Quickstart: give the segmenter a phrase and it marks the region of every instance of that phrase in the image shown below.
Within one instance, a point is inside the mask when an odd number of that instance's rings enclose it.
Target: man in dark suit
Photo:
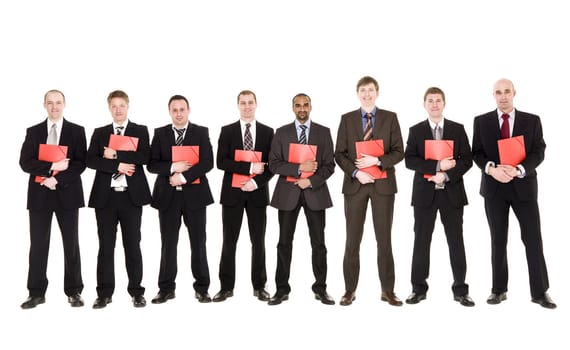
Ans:
[[[191,248],[191,267],[194,278],[195,297],[203,304],[211,301],[208,291],[210,280],[206,247],[206,206],[213,203],[213,199],[206,175],[213,167],[213,153],[207,128],[190,123],[188,119],[190,109],[187,98],[180,95],[175,95],[170,98],[168,105],[172,123],[155,129],[151,147],[151,158],[147,167],[150,172],[157,174],[152,195],[152,207],[158,209],[162,244],[160,268],[158,284],[160,290],[151,303],[159,304],[175,298],[175,280],[177,273],[177,247],[182,217],[188,230]],[[185,160],[172,162],[172,146],[199,146],[199,162],[194,165]]]
[[[537,174],[536,169],[544,159],[545,146],[540,118],[536,115],[514,109],[513,99],[516,93],[513,83],[506,79],[500,79],[495,83],[493,93],[498,109],[474,118],[473,159],[482,171],[480,194],[484,197],[485,209],[490,230],[492,246],[492,262],[493,278],[492,293],[486,301],[490,304],[498,304],[507,299],[508,270],[507,257],[508,220],[511,207],[519,222],[522,240],[525,246],[530,282],[531,300],[546,308],[557,308],[547,292],[549,285],[546,263],[544,258],[537,198]],[[519,164],[509,165],[501,163],[498,147],[498,140],[523,135],[526,157]]]
[[[128,119],[129,97],[124,91],[116,90],[108,95],[107,102],[113,119],[113,123],[94,129],[87,155],[87,166],[97,171],[96,172],[89,200],[89,207],[95,208],[95,212],[98,230],[99,248],[97,262],[97,296],[92,308],[101,309],[111,302],[115,287],[114,254],[118,224],[120,224],[125,256],[125,261],[128,278],[127,290],[132,299],[134,307],[145,307],[144,289],[141,285],[143,273],[143,264],[140,246],[142,212],[143,206],[150,203],[150,188],[142,165],[148,163],[150,152],[148,130],[146,126],[137,124]],[[108,147],[111,134],[137,138],[138,144],[135,151],[131,150],[115,149]]]
[[[269,301],[269,295],[265,287],[267,279],[265,257],[266,208],[269,203],[268,181],[274,176],[265,166],[268,161],[269,151],[274,132],[271,128],[255,120],[255,112],[257,105],[256,96],[252,91],[244,90],[239,93],[237,99],[238,108],[240,112],[240,121],[222,127],[218,142],[217,159],[217,167],[225,172],[222,184],[220,202],[222,205],[223,242],[219,272],[221,290],[214,296],[213,301],[218,302],[223,301],[232,296],[235,283],[235,265],[236,247],[242,223],[244,210],[246,211],[252,249],[251,278],[255,297],[262,301]],[[236,150],[256,151],[261,153],[261,159],[253,162],[234,161]],[[252,176],[248,181],[243,181],[240,188],[231,186],[233,174],[238,174]]]
[[[291,288],[288,282],[292,255],[292,245],[298,217],[301,208],[303,208],[307,222],[312,250],[312,262],[313,272],[316,280],[312,287],[316,299],[327,305],[333,305],[334,301],[326,291],[327,261],[327,252],[324,233],[325,225],[325,209],[332,206],[332,201],[325,181],[333,174],[335,165],[334,161],[333,144],[329,128],[320,125],[310,120],[311,100],[308,95],[302,93],[296,95],[292,101],[292,108],[296,118],[295,122],[283,126],[278,129],[272,143],[269,161],[270,170],[279,176],[270,205],[278,209],[280,231],[277,249],[276,293],[269,301],[269,305],[276,305],[288,299]],[[314,158],[307,160],[300,164],[289,162],[289,146],[297,143],[317,146]],[[301,176],[305,172],[313,173],[309,177]],[[293,178],[295,182],[287,181],[288,177]]]
[[[360,267],[359,254],[368,202],[371,201],[374,227],[377,243],[377,262],[382,290],[381,299],[394,306],[401,306],[402,303],[393,292],[395,280],[394,265],[391,243],[391,233],[395,195],[397,189],[394,166],[404,158],[404,149],[399,122],[395,113],[377,108],[375,102],[378,96],[378,83],[373,77],[365,76],[357,82],[357,95],[361,103],[361,107],[342,116],[338,131],[335,153],[335,160],[345,173],[342,191],[344,195],[347,237],[343,263],[343,268],[345,283],[345,293],[340,301],[340,305],[349,305],[354,301]],[[367,154],[356,154],[356,141],[377,140],[383,139],[384,155],[378,157]],[[370,167],[377,167],[386,173],[386,177],[377,179],[364,170]]]
[[[407,168],[415,171],[412,192],[412,204],[414,208],[414,245],[412,263],[411,280],[413,289],[411,294],[405,301],[409,304],[416,304],[426,299],[430,261],[430,246],[438,210],[446,234],[453,277],[452,289],[454,300],[465,306],[475,306],[468,294],[468,286],[465,282],[466,272],[466,262],[463,238],[463,209],[468,203],[462,176],[472,167],[472,156],[468,138],[462,125],[446,118],[442,114],[445,107],[445,93],[437,87],[429,87],[424,94],[424,107],[428,114],[428,119],[410,127],[405,154],[405,163]],[[453,156],[438,160],[425,159],[426,149],[426,140],[444,140],[453,142]],[[430,176],[426,180],[425,173]]]
[[[44,96],[44,107],[48,114],[47,120],[28,128],[21,150],[19,163],[23,171],[29,173],[27,200],[27,208],[29,213],[30,235],[29,268],[27,283],[29,296],[21,306],[24,309],[29,309],[45,302],[45,294],[48,284],[47,267],[52,220],[54,212],[61,231],[64,251],[64,291],[72,308],[85,305],[80,293],[83,289],[78,232],[78,209],[84,206],[84,198],[80,174],[85,170],[86,141],[84,128],[63,118],[63,113],[65,106],[65,98],[63,93],[57,90],[50,90]],[[67,154],[65,159],[55,162],[38,161],[39,144],[49,144],[67,146]],[[35,182],[36,176],[41,176],[41,182]]]

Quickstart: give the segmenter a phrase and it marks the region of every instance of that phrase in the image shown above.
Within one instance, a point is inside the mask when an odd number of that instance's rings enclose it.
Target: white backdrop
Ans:
[[[158,2],[99,1],[92,3],[58,0],[5,2],[0,5],[0,90],[4,128],[11,132],[0,140],[5,159],[1,179],[8,198],[2,201],[0,316],[4,324],[1,348],[33,348],[44,344],[61,348],[140,347],[230,347],[274,348],[309,347],[342,348],[411,347],[466,348],[532,346],[568,348],[568,337],[559,329],[568,323],[568,232],[563,199],[570,195],[559,179],[568,173],[557,168],[566,164],[564,131],[568,129],[566,89],[570,58],[565,45],[570,27],[560,2],[483,1],[468,3],[449,1],[290,1],[285,4],[252,0],[199,2],[166,0]],[[94,128],[111,122],[105,99],[110,90],[123,89],[131,98],[129,118],[152,129],[169,123],[167,101],[172,94],[183,94],[191,101],[190,121],[208,127],[215,153],[220,127],[239,118],[235,97],[241,89],[252,89],[258,97],[257,120],[276,128],[293,120],[290,98],[300,91],[311,95],[313,103],[312,119],[331,128],[334,140],[341,114],[359,107],[355,90],[357,80],[364,75],[374,76],[380,83],[379,107],[397,112],[405,141],[410,127],[427,116],[422,106],[423,91],[430,86],[440,86],[447,94],[446,117],[463,123],[471,140],[473,117],[493,109],[492,85],[499,77],[511,78],[516,87],[515,107],[541,116],[547,145],[546,158],[538,170],[544,246],[551,284],[550,294],[560,307],[552,312],[530,302],[526,262],[517,222],[513,216],[509,247],[510,277],[508,301],[496,307],[484,303],[491,289],[490,241],[482,200],[478,194],[480,173],[476,165],[465,177],[470,204],[465,211],[465,240],[468,263],[467,281],[477,306],[468,310],[452,300],[449,260],[441,223],[435,227],[428,299],[418,305],[395,308],[381,301],[370,212],[361,251],[361,273],[356,302],[350,307],[337,306],[343,291],[342,261],[345,236],[340,167],[329,181],[335,206],[327,211],[328,278],[329,292],[338,303],[330,308],[313,300],[309,242],[304,216],[300,216],[293,252],[290,301],[272,308],[254,299],[249,278],[250,244],[245,229],[239,242],[235,296],[222,304],[198,304],[193,297],[187,231],[181,230],[177,299],[160,306],[149,304],[157,289],[160,242],[156,210],[146,206],[143,213],[144,284],[149,305],[143,309],[134,309],[128,296],[121,240],[117,239],[116,268],[117,285],[112,304],[104,310],[94,310],[97,244],[94,209],[80,209],[80,238],[86,307],[70,309],[63,292],[63,258],[59,229],[54,225],[48,269],[47,303],[27,312],[18,307],[27,295],[26,284],[29,241],[27,212],[25,208],[27,177],[18,166],[19,151],[26,128],[46,118],[42,95],[51,88],[63,90],[67,99],[65,118],[85,126],[88,142]],[[413,238],[413,219],[410,201],[413,174],[401,163],[396,166],[398,183],[393,231],[397,295],[404,300],[411,290],[409,280]],[[222,172],[215,168],[208,175],[216,203],[208,208],[208,248],[212,296],[220,289],[217,276],[221,245],[221,216],[218,202]],[[267,248],[268,289],[273,295],[278,233],[277,210],[268,208]],[[94,171],[88,168],[83,175],[86,201],[90,192]]]

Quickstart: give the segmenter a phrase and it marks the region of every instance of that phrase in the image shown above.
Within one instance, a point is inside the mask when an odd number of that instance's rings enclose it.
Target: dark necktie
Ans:
[[[366,141],[370,140],[372,137],[372,117],[371,113],[367,113],[366,116],[366,124],[364,130],[364,135],[363,140]]]
[[[57,127],[55,123],[51,125],[47,140],[47,144],[56,145],[57,145]]]
[[[185,128],[179,129],[174,128],[177,134],[176,142],[176,146],[180,146],[183,144],[183,140],[184,136]]]
[[[115,132],[116,135],[121,135],[124,128],[124,126],[117,126]],[[115,181],[116,180],[123,174],[117,172],[112,175],[112,177]]]
[[[501,126],[501,138],[503,139],[508,138],[511,136],[510,135],[509,114],[504,113],[502,116],[503,122]]]
[[[246,127],[244,135],[244,140],[243,142],[244,146],[244,150],[248,151],[253,150],[253,140],[252,135],[250,130],[251,126],[251,123],[246,123],[245,125]]]
[[[307,140],[306,133],[307,126],[305,125],[300,125],[301,130],[299,138],[299,143],[302,144],[307,144]]]

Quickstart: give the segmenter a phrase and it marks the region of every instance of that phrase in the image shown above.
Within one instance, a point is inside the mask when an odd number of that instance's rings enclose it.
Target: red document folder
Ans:
[[[499,154],[500,164],[507,165],[515,166],[519,164],[526,158],[526,154],[524,141],[524,137],[521,135],[519,136],[503,139],[498,140],[498,148]]]
[[[289,151],[288,162],[298,164],[302,163],[309,160],[316,160],[317,147],[316,145],[312,145],[293,143],[289,143]],[[315,172],[301,172],[300,178],[304,179],[312,176]],[[299,180],[294,177],[288,176],[286,181],[293,182]]]
[[[137,137],[133,137],[111,134],[110,137],[108,147],[113,149],[117,151],[136,151],[137,149],[139,139]]]
[[[199,146],[172,146],[172,162],[187,161],[193,166],[199,162]],[[191,184],[200,184],[200,178],[196,178]]]
[[[261,162],[262,156],[262,152],[256,151],[250,151],[235,149],[234,160],[238,162],[247,162],[251,163],[256,162]],[[255,174],[247,175],[232,173],[232,187],[238,188],[242,187],[244,183],[248,181],[255,176]]]
[[[440,160],[451,157],[453,156],[454,142],[453,140],[425,140],[425,154],[424,159],[428,160]],[[424,174],[424,178],[428,179],[434,175],[428,174]]]
[[[362,141],[356,141],[356,155],[357,159],[361,158],[361,154],[366,154],[372,156],[378,157],[384,155],[384,147],[382,139],[374,139],[376,140]],[[378,179],[387,178],[387,172],[382,170],[377,166],[373,166],[361,169],[359,169],[373,176],[374,179]]]
[[[68,147],[62,145],[40,144],[39,149],[38,160],[43,161],[54,163],[64,159],[68,156],[67,155]],[[37,183],[41,183],[44,178],[40,176],[36,176],[34,181]],[[53,171],[52,175],[55,176],[59,171]]]

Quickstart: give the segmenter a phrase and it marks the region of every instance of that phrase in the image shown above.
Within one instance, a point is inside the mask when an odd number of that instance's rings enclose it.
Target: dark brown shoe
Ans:
[[[345,306],[351,305],[352,303],[355,299],[355,294],[356,293],[347,291],[342,297],[340,301],[340,305]]]
[[[385,291],[387,292],[382,292],[381,299],[383,301],[385,301],[389,303],[390,305],[395,306],[400,306],[403,304],[401,300],[393,293],[395,292],[391,292]]]

